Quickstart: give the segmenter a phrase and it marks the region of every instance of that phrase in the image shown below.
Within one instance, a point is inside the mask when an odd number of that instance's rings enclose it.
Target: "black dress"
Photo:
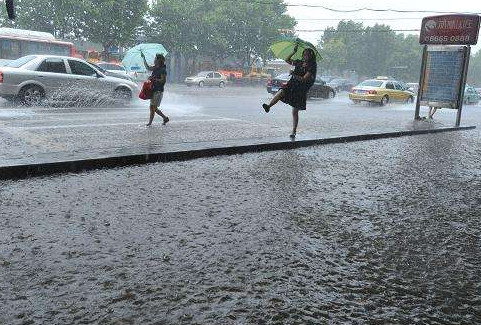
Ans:
[[[294,69],[293,75],[286,85],[284,89],[284,96],[281,101],[299,110],[305,110],[306,106],[307,94],[309,90],[314,83],[317,71],[317,66],[315,61],[309,64],[305,68],[303,65],[303,61],[299,60],[293,61]],[[313,76],[311,80],[304,82],[296,79],[295,76],[299,76],[300,77],[304,76],[306,72],[310,72]]]

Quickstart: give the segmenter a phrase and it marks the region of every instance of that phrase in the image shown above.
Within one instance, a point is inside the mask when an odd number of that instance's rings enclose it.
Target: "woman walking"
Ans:
[[[317,70],[316,58],[313,49],[308,48],[303,51],[302,60],[291,60],[292,56],[298,51],[298,44],[296,44],[293,52],[286,60],[287,63],[294,66],[294,70],[289,74],[293,75],[284,88],[278,91],[269,104],[264,104],[262,105],[266,113],[270,112],[270,108],[276,104],[279,100],[293,107],[292,113],[293,119],[293,128],[290,137],[295,139],[299,117],[299,110],[306,110],[306,105],[307,93],[315,81]]]
[[[169,118],[165,115],[162,112],[158,107],[159,107],[163,97],[164,87],[166,80],[166,74],[167,76],[165,61],[165,57],[161,54],[157,54],[154,62],[154,66],[149,66],[145,58],[145,55],[141,52],[145,67],[148,71],[152,71],[152,75],[148,78],[153,82],[153,94],[150,100],[150,114],[149,123],[145,126],[151,126],[156,113],[163,118],[163,125],[169,122]]]

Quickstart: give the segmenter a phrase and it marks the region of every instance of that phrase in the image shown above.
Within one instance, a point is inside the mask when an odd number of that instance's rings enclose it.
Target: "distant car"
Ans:
[[[151,72],[146,70],[145,67],[135,66],[131,66],[133,67],[130,67],[127,73],[134,81],[139,82],[143,82],[147,80],[150,77],[151,73]]]
[[[326,99],[335,97],[336,93],[334,89],[326,85],[325,81],[321,79],[323,76],[317,76],[314,84],[309,91],[308,98],[322,98]],[[290,80],[291,76],[289,73],[285,73],[267,81],[266,89],[268,93],[272,94],[276,94],[282,87],[286,86],[287,82]]]
[[[419,89],[419,84],[417,83],[406,83],[407,88],[413,92],[413,93],[417,94]]]
[[[96,63],[88,62],[90,64],[96,68],[100,71],[107,76],[115,77],[131,81],[133,82],[134,81],[132,77],[128,75],[126,71],[125,72],[125,73],[120,72],[116,72],[112,70],[106,70],[97,64]]]
[[[213,71],[200,71],[197,75],[188,77],[184,81],[187,86],[195,85],[200,87],[207,86],[217,86],[221,88],[225,87],[227,84],[227,78],[219,72]]]
[[[319,77],[321,78],[319,79],[321,79],[326,82],[324,83],[329,83],[331,81],[335,79],[339,79],[341,77],[337,76],[327,75],[323,75]]]
[[[96,65],[101,68],[109,72],[121,74],[128,75],[127,70],[121,65],[115,63],[101,62],[97,62]]]
[[[411,103],[414,102],[415,93],[404,86],[396,80],[380,78],[382,79],[372,79],[366,80],[355,86],[349,94],[349,98],[355,103],[359,103],[363,101],[378,103],[382,106],[392,101]]]
[[[136,84],[128,80],[107,76],[85,61],[81,59],[63,56],[37,55],[29,55],[10,62],[7,66],[0,68],[0,96],[7,99],[19,99],[24,105],[33,105],[39,103],[44,97],[56,100],[69,100],[72,95],[76,98],[86,96],[84,98],[105,96],[120,99],[124,101],[129,101],[139,92]]]
[[[466,84],[464,94],[464,98],[463,100],[464,104],[478,104],[478,103],[480,100],[480,96],[476,89]]]
[[[336,78],[338,79],[333,79],[326,84],[336,90],[336,92],[346,91],[350,91],[355,84],[349,80],[348,79]]]

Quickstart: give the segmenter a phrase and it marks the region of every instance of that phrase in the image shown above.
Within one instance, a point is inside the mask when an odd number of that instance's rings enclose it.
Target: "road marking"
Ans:
[[[103,127],[116,126],[135,125],[144,126],[143,122],[134,122],[130,123],[114,123],[92,124],[79,124],[63,125],[41,126],[24,126],[26,125],[18,126],[7,126],[3,129],[16,129],[31,130],[54,129],[82,128],[89,127]],[[243,121],[238,119],[224,118],[215,118],[211,119],[205,119],[183,120],[178,120],[170,121],[169,124],[199,123],[206,122],[222,122]]]

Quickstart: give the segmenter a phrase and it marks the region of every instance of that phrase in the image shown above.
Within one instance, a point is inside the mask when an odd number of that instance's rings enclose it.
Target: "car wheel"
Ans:
[[[386,95],[384,95],[381,100],[380,105],[380,106],[384,106],[389,103],[389,97]]]
[[[199,87],[204,87],[204,81],[200,81],[198,84]]]
[[[354,104],[360,104],[360,100],[352,100]]]
[[[114,95],[116,99],[119,99],[123,101],[128,102],[132,99],[132,93],[130,89],[124,87],[120,87],[115,90]]]
[[[28,85],[26,86],[20,90],[19,95],[20,100],[23,105],[30,106],[38,105],[41,102],[45,95],[44,91],[40,86],[34,85]]]
[[[413,96],[409,96],[406,101],[406,103],[411,104],[415,101],[414,100]]]
[[[219,88],[224,88],[225,86],[225,84],[222,80],[219,84]]]

